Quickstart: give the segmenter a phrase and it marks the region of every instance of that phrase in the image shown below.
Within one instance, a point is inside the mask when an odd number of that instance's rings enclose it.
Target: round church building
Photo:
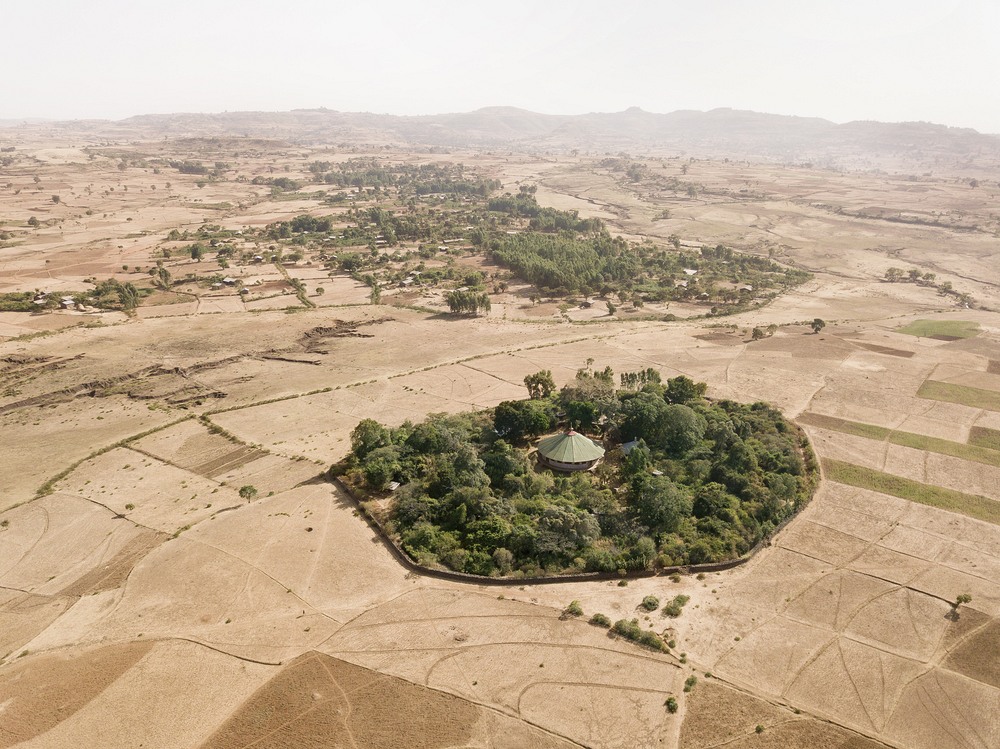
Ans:
[[[559,471],[570,472],[592,469],[604,455],[605,451],[603,447],[585,436],[571,430],[565,433],[551,436],[540,440],[537,447],[539,461],[546,466]]]

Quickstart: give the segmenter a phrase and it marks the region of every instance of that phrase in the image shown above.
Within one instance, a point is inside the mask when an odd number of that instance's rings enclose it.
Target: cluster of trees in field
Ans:
[[[144,298],[153,291],[147,288],[139,288],[130,282],[123,283],[114,278],[102,280],[87,279],[94,283],[94,288],[88,291],[72,294],[74,301],[101,309],[130,311],[139,306]],[[45,296],[43,304],[35,304],[33,299],[38,298],[39,292],[13,292],[0,295],[0,311],[34,312],[40,309],[53,309],[59,306],[60,298],[52,294]]]
[[[699,299],[734,304],[745,303],[801,283],[809,277],[809,273],[783,267],[766,258],[737,253],[723,246],[696,251],[676,251],[648,244],[636,245],[602,231],[586,236],[565,233],[552,234],[533,232],[494,236],[485,243],[492,259],[544,291],[556,294],[625,293],[643,301],[662,301]]]
[[[211,166],[206,165],[199,162],[187,160],[170,160],[166,163],[172,168],[183,174],[205,176],[210,176],[214,178],[222,176],[227,169],[231,168],[229,163],[217,161]],[[128,163],[124,158],[119,166],[119,169],[128,168]]]
[[[489,312],[491,305],[488,293],[480,289],[459,289],[449,292],[446,296],[446,301],[452,313],[471,315],[477,315],[481,312]]]
[[[7,312],[33,312],[38,311],[40,307],[50,309],[58,306],[58,300],[54,296],[47,298],[44,305],[37,305],[33,302],[36,297],[36,293],[30,292],[8,292],[0,294],[0,311]]]
[[[267,251],[281,258],[281,245],[349,249],[325,260],[328,266],[358,276],[369,273],[377,284],[401,282],[396,262],[406,262],[410,256],[391,257],[383,251],[403,243],[418,243],[415,253],[426,261],[439,253],[458,254],[461,246],[444,244],[464,240],[506,269],[495,274],[494,291],[503,291],[511,273],[536,286],[543,295],[617,295],[619,303],[631,302],[636,308],[650,302],[698,301],[712,306],[712,314],[742,309],[807,279],[808,274],[781,266],[765,258],[741,254],[724,246],[683,251],[678,237],[666,246],[632,243],[610,235],[599,219],[581,219],[576,211],[563,211],[538,205],[534,186],[521,186],[516,194],[497,195],[501,183],[479,176],[458,163],[396,164],[373,158],[360,158],[339,162],[317,161],[309,165],[314,180],[337,185],[363,187],[378,200],[383,189],[393,188],[406,205],[395,210],[379,204],[356,205],[337,215],[317,216],[303,215],[273,223],[254,233],[256,239],[272,242]],[[448,306],[455,313],[478,312],[488,308],[481,298],[486,289],[478,286],[474,295],[453,294]],[[458,277],[430,268],[414,279],[422,286]],[[429,195],[464,198],[443,210],[421,199]],[[266,177],[266,184],[296,190],[300,185]],[[209,248],[199,245],[188,248],[193,259],[201,260]],[[197,163],[177,162],[174,166],[202,174]],[[168,240],[187,239],[190,233],[174,231]],[[212,248],[230,239],[212,236]],[[227,260],[220,252],[219,261],[225,267]],[[287,257],[301,257],[301,249]],[[609,312],[616,307],[609,298]]]
[[[884,278],[887,282],[894,283],[905,282],[914,283],[918,285],[933,287],[942,295],[955,297],[960,305],[971,308],[975,306],[975,300],[971,294],[955,290],[951,282],[947,281],[936,283],[936,274],[929,272],[922,272],[918,269],[912,268],[907,271],[897,267],[890,267],[885,273]]]
[[[367,418],[352,431],[352,452],[335,470],[360,491],[378,492],[399,481],[385,525],[417,562],[480,575],[536,575],[585,570],[618,572],[732,559],[748,551],[812,496],[817,468],[804,436],[769,405],[706,400],[705,385],[681,376],[662,383],[656,370],[622,374],[623,388],[616,388],[612,370],[594,371],[589,366],[558,392],[549,373],[543,371],[526,379],[531,399],[505,402],[486,412],[431,416],[419,424],[406,423],[393,430]],[[569,425],[592,434],[608,449],[604,462],[591,472],[560,474],[539,467],[528,453],[532,438]]]
[[[341,187],[373,187],[382,190],[391,187],[397,188],[401,196],[440,194],[484,198],[499,189],[501,182],[484,178],[467,173],[461,164],[438,163],[422,164],[407,164],[391,163],[372,158],[355,158],[343,162],[315,161],[308,165],[315,181]]]
[[[211,171],[209,167],[198,162],[186,161],[169,161],[169,166],[176,169],[182,174],[201,175],[207,175]]]
[[[564,211],[539,205],[536,198],[536,186],[521,186],[517,195],[507,193],[490,199],[486,205],[488,211],[516,218],[528,219],[528,228],[535,231],[548,232],[564,231],[587,234],[604,230],[604,223],[598,218],[581,219],[576,210]]]
[[[390,247],[401,241],[426,241],[432,239],[437,228],[436,223],[424,214],[399,214],[378,206],[350,210],[342,217],[355,225],[337,228],[339,235],[336,244],[353,245],[368,245],[380,238]],[[268,225],[262,232],[263,237],[272,240],[292,239],[294,243],[303,244],[311,240],[326,245],[330,244],[328,234],[335,229],[332,216],[315,217],[304,214],[287,221],[279,221]]]

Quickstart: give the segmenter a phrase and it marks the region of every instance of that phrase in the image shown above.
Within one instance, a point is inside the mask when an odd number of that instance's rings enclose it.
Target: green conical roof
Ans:
[[[604,456],[605,450],[598,444],[586,437],[573,431],[548,437],[540,441],[537,448],[540,454],[550,460],[566,463],[578,463],[596,460]]]

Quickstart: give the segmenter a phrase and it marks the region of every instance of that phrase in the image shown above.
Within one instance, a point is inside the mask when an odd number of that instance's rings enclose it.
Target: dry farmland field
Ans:
[[[0,498],[0,747],[190,748],[299,747],[571,747],[861,749],[996,749],[1000,744],[1000,312],[1000,170],[971,186],[960,164],[850,170],[718,158],[632,157],[632,176],[602,153],[417,148],[377,139],[352,144],[36,125],[0,130],[7,160],[0,175]],[[646,369],[707,382],[709,397],[772,403],[807,430],[824,476],[813,501],[746,564],[720,573],[501,587],[433,578],[403,567],[325,472],[350,449],[350,431],[365,417],[391,425],[525,397],[524,376],[549,369],[560,387],[591,362],[621,372]],[[750,304],[726,282],[685,297],[632,299],[594,289],[567,295],[540,288],[492,261],[473,244],[467,195],[406,194],[383,174],[399,168],[455,170],[466,180],[492,181],[496,193],[533,186],[538,204],[596,219],[635,245],[690,252],[722,245],[810,273],[805,281]],[[638,621],[670,643],[669,652],[652,652],[587,622],[597,614]],[[476,276],[486,280],[488,313],[450,315],[446,295]],[[434,241],[390,235],[378,211],[436,221]],[[647,595],[690,597],[679,618],[638,609]],[[346,186],[320,176],[340,165],[365,173]],[[298,217],[329,220],[318,229],[281,231]],[[585,616],[561,615],[576,600]]]

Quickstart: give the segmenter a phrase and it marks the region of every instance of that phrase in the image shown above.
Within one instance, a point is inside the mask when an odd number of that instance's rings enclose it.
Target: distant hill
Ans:
[[[47,122],[47,120],[39,118],[24,118],[20,119],[0,119],[0,128],[6,128],[17,127],[25,125],[34,125]]]
[[[1000,136],[981,134],[974,130],[924,123],[886,123],[863,121],[838,124],[822,119],[769,114],[729,109],[717,109],[706,112],[685,110],[660,115],[633,108],[621,112],[572,115],[547,115],[511,107],[490,107],[471,112],[423,116],[406,116],[313,109],[284,112],[232,112],[208,114],[148,114],[119,121],[75,123],[89,132],[106,131],[110,134],[180,137],[231,137],[276,138],[305,145],[379,143],[445,148],[481,147],[557,153],[575,150],[594,153],[620,152],[779,161],[785,163],[815,162],[818,166],[880,168],[920,165],[929,166],[1000,165]],[[73,123],[45,123],[49,126],[72,128]]]

